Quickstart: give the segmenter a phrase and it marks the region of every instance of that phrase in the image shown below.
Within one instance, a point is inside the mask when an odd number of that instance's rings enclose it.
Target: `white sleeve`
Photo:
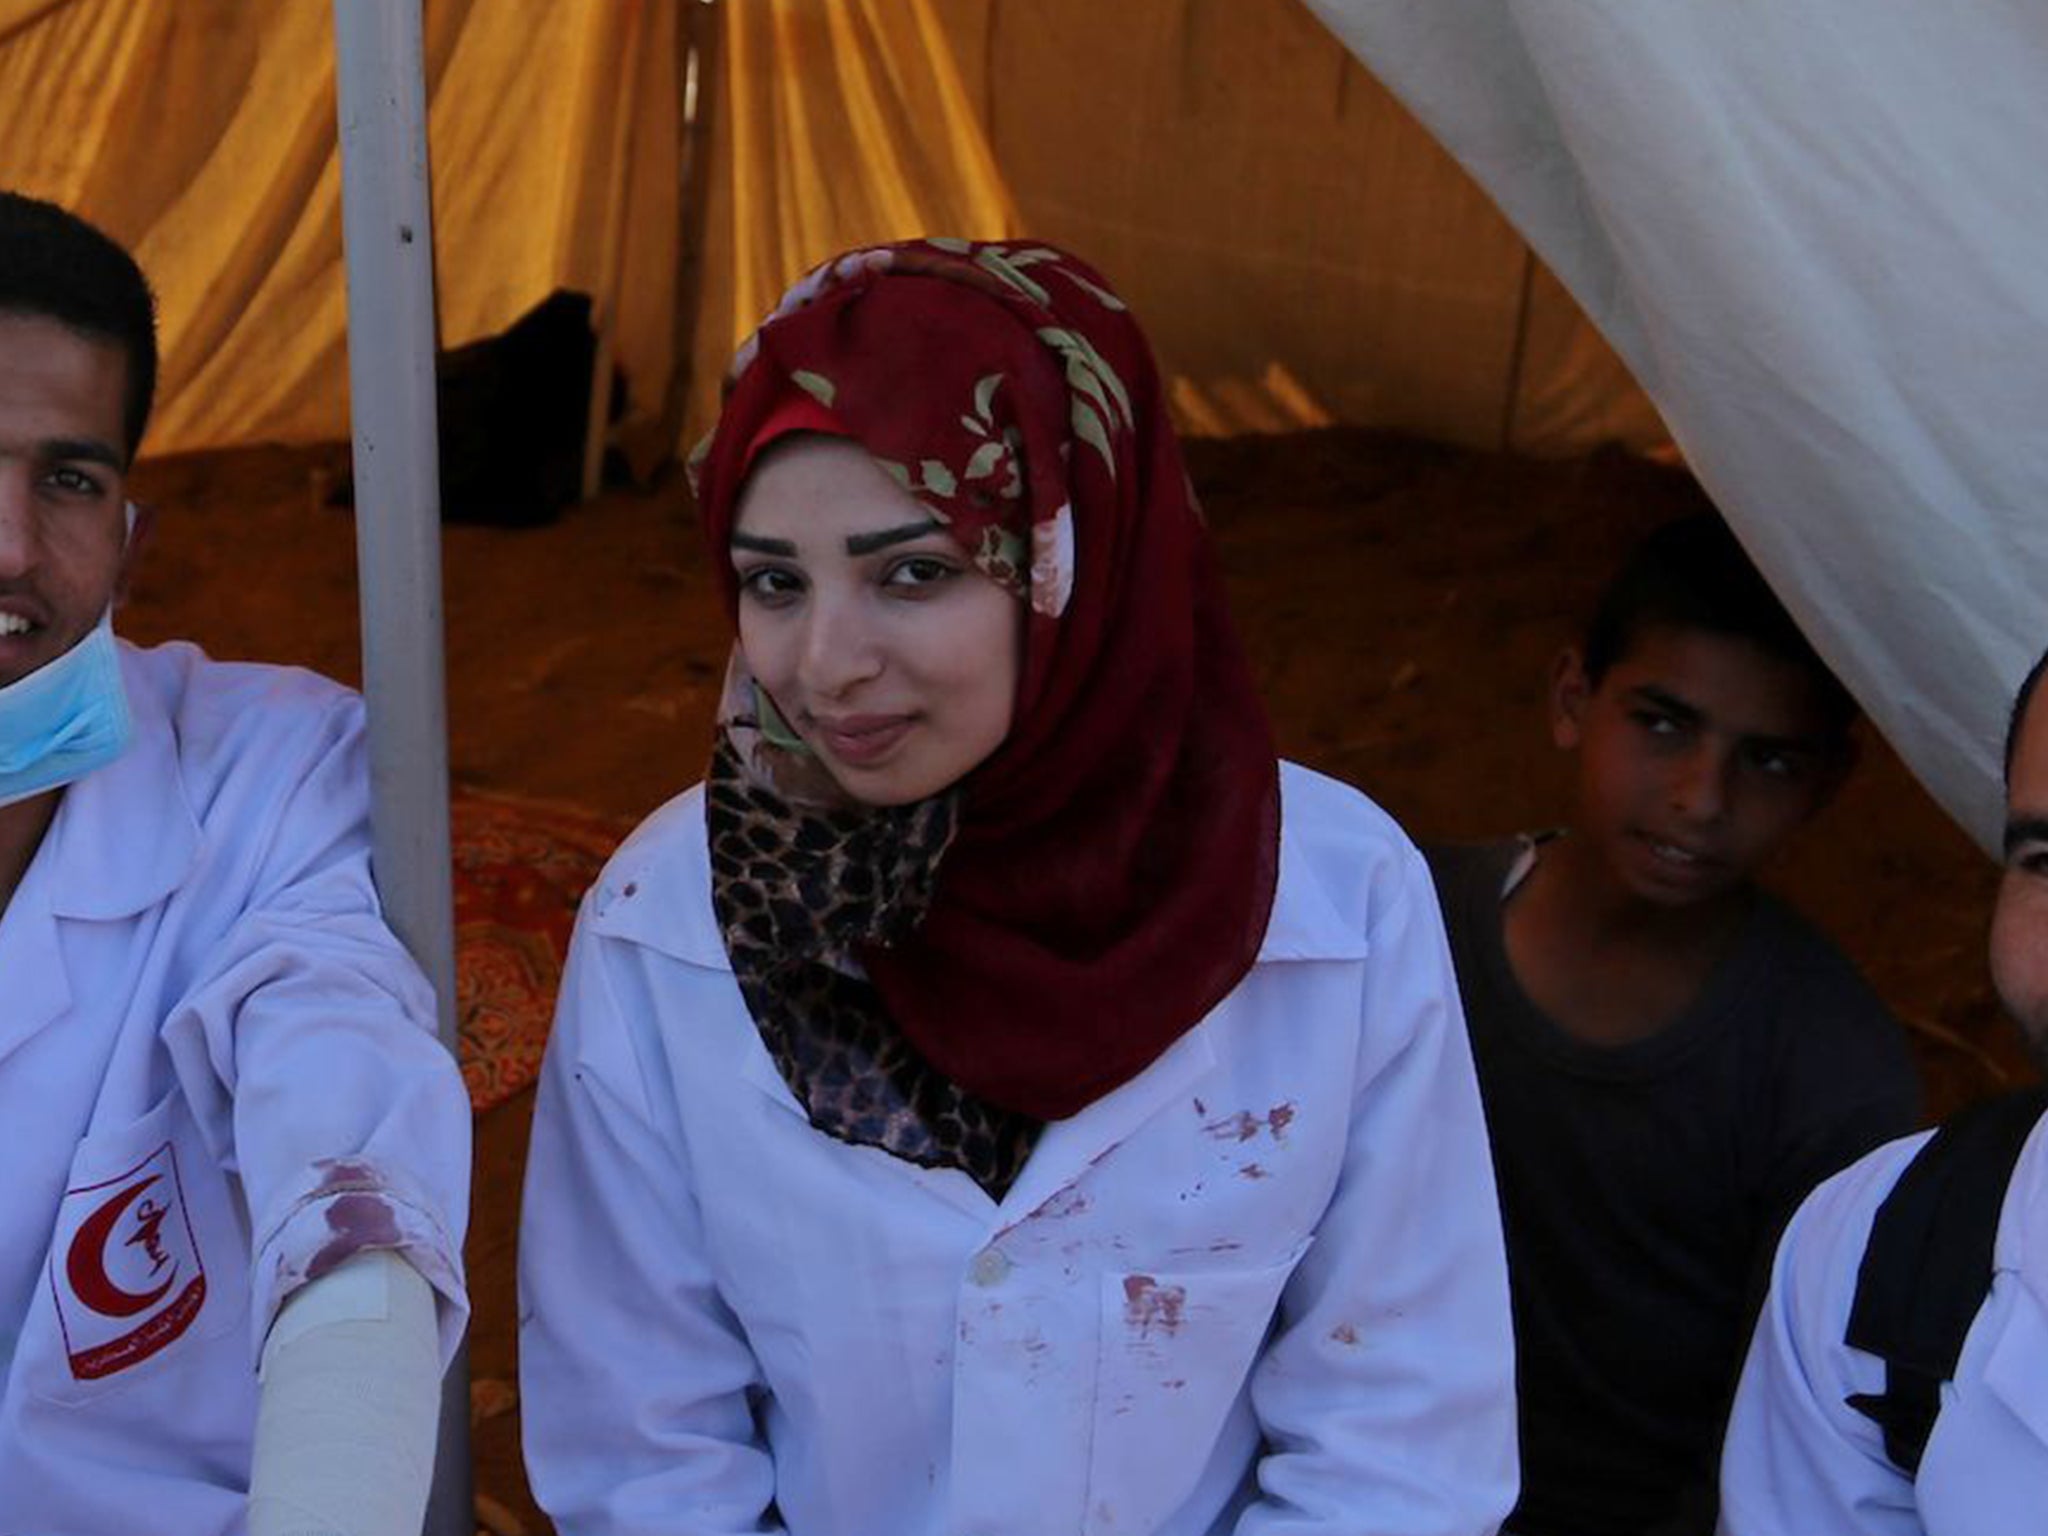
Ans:
[[[663,1136],[652,1122],[627,1020],[654,1021],[654,1005],[633,970],[644,953],[590,934],[587,905],[572,947],[538,1095],[528,1160],[520,1248],[522,1410],[526,1459],[535,1496],[565,1536],[707,1536],[766,1530],[776,1479],[753,1412],[762,1377],[738,1322],[721,1298],[709,1265],[692,1175],[680,1136]],[[630,991],[635,1012],[621,1008],[620,989]]]
[[[434,1292],[410,1265],[390,1251],[362,1252],[299,1289],[284,1306],[264,1348],[249,1494],[248,1536],[417,1536],[426,1507],[437,1439],[440,1387]]]
[[[1332,1202],[1282,1298],[1279,1331],[1254,1372],[1251,1398],[1269,1449],[1258,1467],[1259,1498],[1236,1527],[1240,1536],[1288,1536],[1369,1530],[1377,1536],[1481,1536],[1494,1531],[1514,1502],[1518,1478],[1511,1322],[1503,1243],[1488,1143],[1455,980],[1433,888],[1419,855],[1407,848],[1389,903],[1371,926],[1362,1009],[1364,1044],[1345,1159]]]
[[[1858,1272],[1877,1209],[1926,1135],[1890,1142],[1817,1187],[1801,1206],[1780,1241],[1770,1283],[1737,1392],[1724,1445],[1721,1478],[1723,1536],[1923,1536],[1911,1481],[1889,1460],[1877,1425],[1845,1402],[1849,1395],[1883,1390],[1883,1363],[1843,1342]]]
[[[287,694],[270,709],[259,696],[235,724],[244,736],[208,816],[226,827],[213,858],[237,865],[242,907],[207,955],[206,969],[169,1015],[162,1035],[185,1092],[203,1122],[232,1136],[218,1151],[240,1176],[252,1227],[252,1358],[292,1293],[359,1251],[400,1252],[439,1294],[439,1357],[450,1360],[467,1320],[461,1245],[468,1212],[471,1114],[458,1067],[434,1034],[434,992],[384,920],[370,869],[368,782],[360,701],[340,693],[318,708]]]

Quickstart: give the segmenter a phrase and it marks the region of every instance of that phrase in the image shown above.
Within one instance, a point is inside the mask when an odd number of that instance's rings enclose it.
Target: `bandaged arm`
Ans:
[[[249,1497],[248,1536],[418,1536],[427,1499],[437,1437],[440,1379],[435,1292],[413,1267],[393,1251],[365,1250],[297,1290],[282,1308],[265,1342]]]

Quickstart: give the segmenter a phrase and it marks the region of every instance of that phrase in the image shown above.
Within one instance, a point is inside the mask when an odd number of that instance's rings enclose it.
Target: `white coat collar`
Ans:
[[[111,920],[133,916],[162,900],[183,883],[198,855],[201,828],[190,801],[178,753],[176,732],[164,702],[128,644],[121,647],[122,672],[134,726],[134,739],[127,753],[67,787],[41,853],[52,860],[51,911],[62,919]]]
[[[671,801],[640,826],[613,857],[588,897],[589,919],[596,933],[634,943],[693,965],[729,973],[730,965],[709,898],[710,872],[701,786]],[[1077,1178],[1099,1156],[1201,1080],[1215,1060],[1208,1022],[1191,1028],[1145,1071],[1064,1121],[1048,1125],[1018,1181],[998,1207],[963,1172],[896,1165],[899,1174],[978,1219],[1011,1219],[1028,1212]],[[1364,896],[1369,884],[1370,849],[1324,847],[1317,823],[1318,798],[1337,788],[1293,773],[1282,784],[1298,816],[1297,837],[1283,831],[1280,879],[1259,962],[1354,961],[1366,956]],[[803,1113],[764,1049],[746,1055],[744,1073],[759,1090],[794,1114]],[[1346,916],[1346,890],[1360,911]]]
[[[613,854],[586,898],[592,930],[602,936],[621,939],[699,966],[730,971],[730,964],[710,898],[711,880],[701,784],[672,799],[643,821]]]
[[[611,859],[590,894],[592,920],[597,933],[627,940],[698,966],[730,971],[730,963],[709,896],[710,870],[701,784],[668,802],[638,827]],[[1279,883],[1257,962],[1363,959],[1368,950],[1359,920],[1346,918],[1325,882],[1327,872],[1315,868],[1303,842],[1283,824]]]

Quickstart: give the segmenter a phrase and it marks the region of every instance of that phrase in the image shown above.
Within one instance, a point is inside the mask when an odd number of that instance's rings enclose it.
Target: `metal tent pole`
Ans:
[[[349,327],[349,352],[359,586],[373,809],[373,860],[387,919],[426,973],[439,998],[439,1033],[452,1052],[456,1041],[434,361],[435,323],[421,0],[334,0]],[[469,1465],[467,1359],[459,1354],[444,1385],[439,1445],[425,1529],[429,1536],[470,1536],[474,1529]]]

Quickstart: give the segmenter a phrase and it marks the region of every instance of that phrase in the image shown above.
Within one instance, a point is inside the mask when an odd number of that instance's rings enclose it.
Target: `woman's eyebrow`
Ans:
[[[943,525],[937,519],[927,519],[915,524],[908,524],[888,529],[849,535],[845,542],[846,552],[852,556],[865,555],[893,545],[913,540],[940,529]]]
[[[793,557],[798,553],[794,541],[759,537],[735,531],[731,534],[729,542],[731,548],[755,553],[787,557]]]

